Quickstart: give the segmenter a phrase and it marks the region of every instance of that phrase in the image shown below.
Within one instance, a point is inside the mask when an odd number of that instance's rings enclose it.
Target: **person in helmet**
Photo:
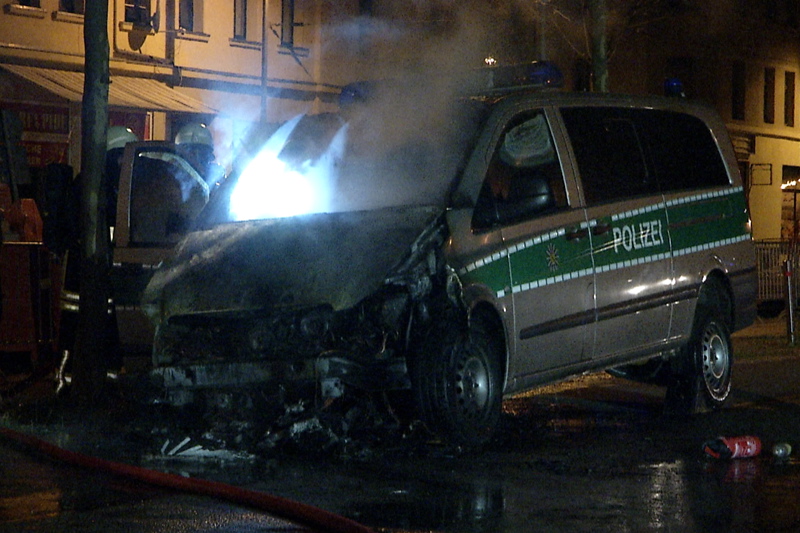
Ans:
[[[123,149],[130,142],[137,142],[138,138],[134,132],[130,128],[123,126],[110,126],[107,131],[107,152],[114,150]]]
[[[179,130],[175,138],[175,142],[181,155],[187,159],[203,177],[212,190],[221,183],[224,177],[224,172],[221,166],[216,163],[213,138],[210,129],[204,124],[192,123],[184,126]]]
[[[80,230],[79,224],[80,212],[81,175],[77,174],[69,188],[64,211],[66,215],[63,223],[68,227],[64,253],[62,258],[63,278],[61,288],[59,305],[61,313],[59,328],[59,348],[61,359],[56,378],[56,391],[60,392],[66,382],[65,376],[70,358],[76,344],[79,313],[79,295],[81,271]],[[121,164],[125,146],[131,142],[137,142],[138,138],[131,129],[123,126],[110,126],[107,130],[104,183],[106,196],[106,221],[109,229],[114,226],[116,219],[116,207]],[[112,304],[109,315],[109,324],[107,325],[110,368],[121,366],[122,362],[117,349],[118,337],[116,318]]]

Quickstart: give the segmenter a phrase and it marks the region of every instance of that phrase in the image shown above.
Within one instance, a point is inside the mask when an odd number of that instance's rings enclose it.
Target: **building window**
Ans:
[[[41,7],[40,2],[40,0],[18,0],[17,4],[23,6],[28,7],[39,8]]]
[[[59,0],[59,11],[64,12],[82,15],[85,14],[85,0]]]
[[[179,28],[185,32],[194,33],[203,33],[203,0],[179,0],[178,10]]]
[[[294,0],[282,0],[282,7],[281,30],[281,45],[287,47],[294,47],[295,5]]]
[[[150,26],[150,4],[149,0],[125,0],[125,22],[132,23],[135,25],[146,26]]]
[[[746,96],[746,67],[744,62],[738,61],[733,63],[731,84],[732,88],[731,113],[733,120],[745,120]]]
[[[775,77],[776,73],[775,68],[771,67],[764,68],[764,82],[763,119],[766,124],[774,124],[775,120]]]
[[[234,0],[234,21],[233,38],[239,40],[247,40],[247,0]]]
[[[194,32],[194,0],[179,0],[179,28],[188,32]]]
[[[800,237],[800,207],[798,204],[798,196],[800,193],[800,167],[787,165],[783,165],[782,170],[782,184],[781,189],[782,193],[781,220],[781,238],[796,240]]]
[[[794,127],[795,123],[795,91],[796,77],[795,72],[787,71],[785,73],[785,84],[784,107],[784,124],[789,127]]]

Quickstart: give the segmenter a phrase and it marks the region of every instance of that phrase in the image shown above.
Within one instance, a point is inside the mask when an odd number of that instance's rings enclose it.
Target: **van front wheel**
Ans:
[[[683,350],[668,388],[666,398],[666,408],[668,412],[680,414],[695,414],[709,411],[723,405],[730,393],[733,358],[732,345],[729,330],[717,307],[700,304],[697,310],[693,331],[690,341]]]
[[[415,361],[412,381],[418,413],[429,429],[451,444],[470,447],[483,445],[489,441],[499,422],[501,412],[502,390],[499,351],[493,338],[481,321],[477,320],[467,328],[454,321],[445,321],[430,331]]]

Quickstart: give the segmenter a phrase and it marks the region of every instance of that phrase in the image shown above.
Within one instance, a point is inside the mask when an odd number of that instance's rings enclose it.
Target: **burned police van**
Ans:
[[[399,391],[414,407],[414,416],[443,439],[462,446],[487,443],[500,419],[502,398],[591,370],[665,385],[667,406],[689,413],[720,407],[730,393],[733,358],[730,333],[751,324],[755,316],[756,277],[746,201],[734,153],[723,122],[711,108],[679,98],[578,94],[550,90],[547,76],[530,86],[497,72],[456,82],[461,94],[454,98],[452,87],[390,86],[352,86],[339,114],[300,117],[283,125],[241,172],[228,179],[202,212],[200,226],[180,241],[172,258],[156,271],[147,288],[143,304],[156,325],[152,375],[172,404],[183,404],[222,390],[269,395],[294,383],[310,383],[319,402],[359,392]],[[514,87],[497,87],[496,80],[506,77]]]

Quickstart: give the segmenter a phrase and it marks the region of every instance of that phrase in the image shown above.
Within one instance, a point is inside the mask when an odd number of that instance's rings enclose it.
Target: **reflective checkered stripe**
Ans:
[[[587,229],[593,232],[594,262],[593,266],[588,237],[568,241],[565,228],[538,236],[495,253],[465,266],[458,272],[466,283],[479,283],[487,285],[500,299],[508,294],[521,292],[573,279],[593,275],[595,268],[599,272],[607,272],[671,258],[670,239],[676,256],[712,249],[750,239],[743,189],[739,187],[695,195],[632,210],[582,224],[579,229]]]
[[[588,238],[567,240],[565,228],[561,228],[514,245],[502,251],[468,265],[458,272],[466,283],[481,283],[491,288],[499,299],[505,296],[510,292],[516,293],[593,274]],[[580,224],[580,229],[588,229],[588,224]]]
[[[708,250],[751,239],[747,226],[748,220],[744,190],[740,187],[700,195],[689,198],[673,200],[667,203],[667,210],[670,223],[670,234],[672,241],[673,253],[675,257]]]
[[[510,286],[510,278],[508,268],[508,250],[502,250],[502,251],[469,264],[459,270],[459,274],[463,282],[470,284],[476,283],[486,285],[496,294],[499,299],[505,296],[505,288]]]

